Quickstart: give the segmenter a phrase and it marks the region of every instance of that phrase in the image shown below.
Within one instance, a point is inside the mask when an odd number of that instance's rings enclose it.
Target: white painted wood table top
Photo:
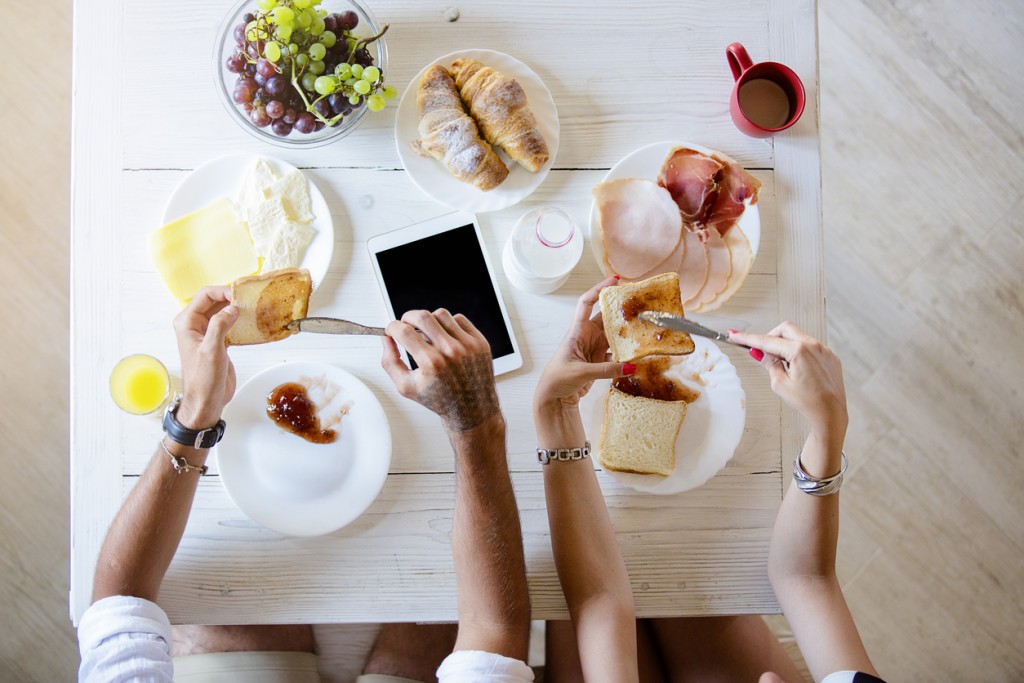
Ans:
[[[223,154],[245,152],[277,156],[307,170],[328,199],[336,227],[335,255],[328,278],[311,300],[311,311],[383,326],[386,313],[364,249],[368,237],[448,212],[416,189],[398,163],[393,137],[394,104],[341,141],[316,150],[295,151],[263,145],[230,121],[213,87],[211,45],[229,2],[135,3],[76,3],[73,137],[72,320],[72,535],[71,614],[76,623],[89,603],[96,556],[109,523],[155,448],[158,421],[122,415],[108,398],[107,377],[117,359],[131,353],[153,353],[177,373],[179,363],[170,323],[176,309],[146,254],[145,237],[158,226],[167,197],[192,168]],[[662,140],[693,141],[736,157],[764,183],[760,203],[763,230],[760,252],[745,286],[720,312],[764,331],[784,316],[822,336],[824,317],[818,141],[816,9],[814,0],[773,0],[552,3],[479,1],[464,5],[455,24],[442,19],[446,3],[372,0],[374,14],[390,24],[388,80],[401,91],[425,63],[448,51],[478,47],[507,52],[526,62],[544,79],[560,110],[561,142],[553,171],[537,191],[519,206],[479,216],[493,264],[517,217],[530,207],[556,203],[586,225],[593,186],[616,161],[640,146]],[[231,350],[241,383],[266,366],[297,359],[336,363],[359,377],[375,392],[387,411],[394,438],[392,468],[380,497],[361,518],[333,535],[310,539],[284,538],[253,523],[232,504],[215,475],[203,478],[188,527],[159,596],[174,623],[358,622],[455,619],[456,605],[450,541],[453,501],[452,455],[437,418],[397,395],[379,366],[380,342],[374,338],[300,335],[277,344]],[[599,475],[631,576],[640,616],[754,613],[778,610],[764,570],[770,533],[799,434],[760,370],[737,349],[726,348],[747,393],[747,422],[743,440],[728,466],[702,488],[674,496],[641,495]],[[526,362],[521,370],[500,379],[499,390],[509,426],[509,460],[521,513],[535,618],[566,616],[552,558],[530,412],[532,388],[566,328],[576,297],[600,277],[588,250],[567,285],[551,296],[523,294],[498,277]],[[732,80],[723,50],[732,41],[743,41],[753,59],[783,61],[801,75],[808,93],[807,109],[797,126],[772,141],[747,138],[734,128],[727,109]]]

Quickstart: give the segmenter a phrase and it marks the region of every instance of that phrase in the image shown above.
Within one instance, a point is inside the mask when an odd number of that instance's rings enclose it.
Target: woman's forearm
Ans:
[[[769,574],[774,584],[790,578],[833,577],[834,573],[839,524],[839,495],[815,496],[799,491],[791,481],[780,508],[773,531],[769,556]],[[841,466],[841,456],[846,427],[844,423],[818,433],[812,433],[805,442],[800,457],[803,469],[812,477],[823,478],[836,474]],[[784,476],[789,477],[789,460],[784,463]]]
[[[596,676],[593,680],[610,676],[607,680],[630,680],[629,675],[635,676],[636,647],[633,597],[626,568],[592,462],[588,459],[563,461],[554,461],[544,467],[545,492],[555,565],[575,628],[585,673],[590,672]],[[586,437],[578,409],[537,407],[535,417],[539,447],[547,449],[582,447]],[[623,663],[622,672],[614,670]]]

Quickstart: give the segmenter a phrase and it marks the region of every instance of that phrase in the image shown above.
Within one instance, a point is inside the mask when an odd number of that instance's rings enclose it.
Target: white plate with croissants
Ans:
[[[428,196],[454,209],[475,212],[502,210],[524,199],[542,183],[553,163],[559,144],[559,124],[555,102],[541,78],[525,64],[504,53],[480,48],[449,53],[431,62],[411,81],[398,106],[395,129],[398,153],[412,181]]]

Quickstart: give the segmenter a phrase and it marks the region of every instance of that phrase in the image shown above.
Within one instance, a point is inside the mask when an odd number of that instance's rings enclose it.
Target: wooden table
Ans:
[[[302,152],[264,146],[231,122],[213,88],[211,45],[228,3],[109,1],[75,4],[72,274],[72,532],[71,615],[76,624],[89,603],[97,553],[112,517],[153,451],[159,431],[157,420],[122,415],[108,398],[107,379],[114,362],[128,353],[152,353],[178,372],[178,358],[170,321],[176,311],[144,248],[172,190],[194,167],[223,154],[247,152],[277,156],[307,170],[331,204],[337,240],[331,272],[311,301],[311,311],[382,325],[386,315],[364,246],[370,236],[448,212],[414,187],[398,162],[393,135],[394,104],[337,144]],[[447,3],[372,0],[374,14],[391,25],[389,81],[401,90],[428,60],[456,49],[486,46],[523,59],[544,78],[560,110],[561,143],[553,171],[537,191],[518,206],[479,217],[494,265],[515,219],[530,207],[555,203],[586,224],[592,187],[617,160],[642,145],[661,140],[692,141],[737,157],[761,182],[762,243],[750,278],[721,314],[750,320],[753,329],[766,329],[786,317],[818,336],[825,332],[818,139],[816,9],[814,0],[644,1],[575,3],[478,1],[464,5],[457,23],[442,18]],[[455,581],[450,553],[453,494],[452,455],[437,418],[396,394],[380,367],[377,339],[300,336],[269,346],[231,350],[241,383],[266,366],[297,359],[336,363],[360,377],[385,405],[395,440],[390,474],[379,498],[361,518],[337,533],[314,539],[284,538],[251,522],[232,504],[215,475],[203,479],[185,536],[161,590],[160,601],[175,623],[357,622],[455,619]],[[771,527],[800,437],[797,425],[770,391],[765,375],[738,350],[727,348],[748,396],[745,437],[729,464],[703,488],[675,496],[641,496],[601,473],[601,481],[630,574],[640,616],[769,613],[778,609],[764,571]],[[534,617],[565,617],[566,611],[553,564],[530,413],[531,393],[541,370],[562,336],[577,296],[600,277],[588,250],[567,285],[551,296],[524,295],[498,276],[525,359],[524,368],[498,381],[509,426],[509,459],[522,518]],[[807,86],[808,105],[800,124],[772,141],[744,137],[727,115],[731,79],[723,48],[735,39],[744,43],[755,60],[776,59],[793,67]]]

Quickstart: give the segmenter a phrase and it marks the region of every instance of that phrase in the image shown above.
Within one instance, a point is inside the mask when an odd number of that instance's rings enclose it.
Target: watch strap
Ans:
[[[164,414],[162,426],[168,438],[179,444],[198,449],[208,449],[217,444],[223,437],[226,427],[226,422],[222,418],[212,427],[200,430],[189,429],[180,423],[176,418],[176,414],[181,402],[181,397],[177,396]]]

